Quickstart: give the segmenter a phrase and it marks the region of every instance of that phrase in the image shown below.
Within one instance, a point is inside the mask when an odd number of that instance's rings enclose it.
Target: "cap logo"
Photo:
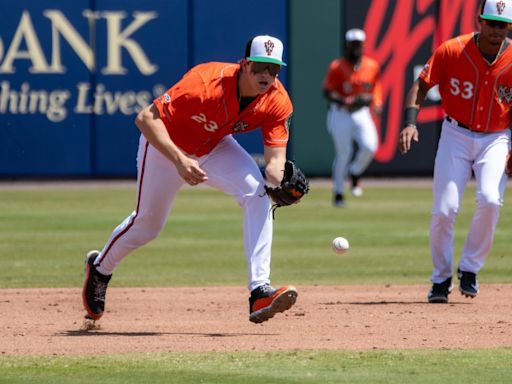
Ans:
[[[268,41],[264,43],[265,49],[268,56],[271,56],[274,48],[274,43],[270,40],[268,40]]]
[[[500,16],[503,12],[506,6],[506,3],[502,0],[501,0],[496,3],[496,5],[497,11]]]

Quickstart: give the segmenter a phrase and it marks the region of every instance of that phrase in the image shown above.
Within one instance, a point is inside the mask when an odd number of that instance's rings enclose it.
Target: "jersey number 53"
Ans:
[[[460,81],[460,80],[455,78],[451,78],[450,81],[450,91],[452,95],[456,96],[460,95],[463,99],[469,99],[473,97],[473,92],[474,86],[471,82],[467,81],[462,82],[462,85]]]

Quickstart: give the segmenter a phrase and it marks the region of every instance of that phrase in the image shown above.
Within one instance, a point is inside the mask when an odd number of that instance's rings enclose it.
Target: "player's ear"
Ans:
[[[241,71],[246,71],[246,69],[249,63],[247,59],[244,58],[239,61],[241,69],[243,70]]]

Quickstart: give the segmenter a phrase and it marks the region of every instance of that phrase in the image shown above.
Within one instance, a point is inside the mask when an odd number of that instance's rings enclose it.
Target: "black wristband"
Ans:
[[[408,107],[405,109],[404,116],[404,120],[403,127],[405,127],[409,125],[412,126],[416,127],[417,123],[417,118],[419,111],[419,109],[414,107]]]

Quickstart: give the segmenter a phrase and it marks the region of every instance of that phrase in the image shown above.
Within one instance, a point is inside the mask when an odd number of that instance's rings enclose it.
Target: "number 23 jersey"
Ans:
[[[484,132],[497,132],[508,128],[511,121],[512,81],[512,49],[509,38],[503,43],[509,45],[490,65],[484,58],[477,47],[475,33],[469,33],[446,41],[437,48],[421,72],[420,77],[430,87],[438,84],[442,100],[441,104],[447,114],[461,123],[470,126],[473,131]]]

